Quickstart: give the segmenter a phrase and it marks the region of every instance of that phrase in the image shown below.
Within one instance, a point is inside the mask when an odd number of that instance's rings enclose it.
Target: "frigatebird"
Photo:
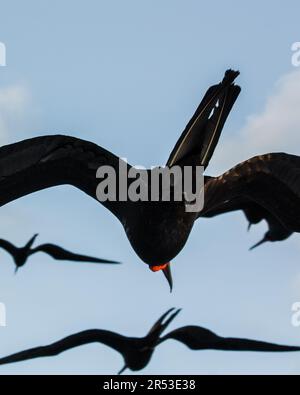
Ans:
[[[16,273],[20,267],[24,266],[30,256],[36,253],[41,252],[45,253],[49,255],[53,258],[57,260],[64,260],[82,262],[98,263],[107,264],[119,264],[119,262],[88,256],[74,253],[66,250],[59,246],[55,244],[42,244],[34,248],[32,246],[36,239],[39,234],[35,234],[28,242],[25,246],[21,247],[17,247],[10,242],[4,239],[0,239],[0,247],[7,251],[12,257],[16,266]]]
[[[127,369],[134,371],[138,371],[144,369],[150,361],[156,347],[167,340],[171,339],[180,341],[192,350],[208,350],[262,352],[293,352],[300,351],[300,347],[288,346],[253,340],[236,338],[224,338],[219,336],[207,329],[195,326],[188,326],[177,329],[162,337],[159,337],[181,310],[170,309],[156,322],[146,336],[142,338],[128,337],[112,332],[105,330],[88,330],[72,335],[52,344],[26,350],[0,359],[0,365],[15,363],[42,357],[49,357],[57,355],[75,347],[97,342],[107,345],[122,354],[126,365],[120,370],[119,375]]]
[[[207,216],[225,206],[237,201],[242,204],[251,202],[270,214],[277,224],[274,234],[275,239],[279,237],[279,230],[289,232],[300,232],[300,215],[296,215],[300,206],[300,157],[281,153],[273,153],[251,158],[218,177],[205,177],[204,189],[204,206],[198,213],[187,210],[191,202],[187,198],[183,189],[181,201],[173,198],[168,202],[162,199],[149,201],[125,199],[108,200],[100,202],[119,219],[135,252],[154,272],[162,270],[172,287],[170,261],[178,255],[185,245],[196,219],[202,216]],[[109,166],[119,176],[120,162],[129,170],[133,169],[130,165],[106,150],[90,142],[68,136],[56,135],[33,138],[0,148],[0,206],[23,196],[46,188],[69,183],[97,200],[97,187],[105,177],[96,178],[97,169]],[[210,88],[207,92],[191,120],[176,144],[167,162],[167,167],[172,169],[176,166],[181,168],[201,166],[206,169],[210,161],[226,120],[241,90],[234,82],[239,73],[228,69],[222,82]],[[148,173],[153,174],[153,168]]]
[[[111,166],[119,177],[120,162],[130,171],[131,166],[103,148],[87,141],[72,137],[61,135],[52,135],[33,138],[9,145],[0,148],[0,206],[28,194],[47,188],[64,184],[75,186],[97,200],[97,187],[102,180],[96,177],[97,170],[104,166]],[[161,199],[157,201],[107,200],[101,203],[119,219],[125,230],[128,238],[137,255],[155,272],[162,270],[166,277],[172,290],[172,281],[169,263],[184,247],[197,215],[193,213],[187,213],[185,191],[183,191],[181,201],[170,200],[166,202]],[[209,88],[194,115],[184,130],[171,154],[167,163],[167,167],[202,166],[206,168],[213,153],[226,120],[241,90],[234,82],[239,73],[228,69],[221,83]]]
[[[157,344],[162,333],[181,310],[170,309],[164,314],[160,318],[152,327],[145,337],[140,338],[124,336],[114,332],[96,329],[84,331],[67,337],[50,345],[34,348],[14,354],[10,356],[0,359],[0,365],[24,361],[36,358],[54,356],[73,348],[87,344],[94,343],[101,343],[114,349],[122,355],[126,365],[120,370],[119,375],[127,369],[131,369],[133,371],[137,371],[141,370],[147,366],[151,358]]]

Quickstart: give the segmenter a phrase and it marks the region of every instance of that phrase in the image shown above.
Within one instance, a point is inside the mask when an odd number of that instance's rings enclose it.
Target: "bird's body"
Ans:
[[[55,356],[73,348],[92,343],[101,343],[112,348],[118,352],[123,356],[125,363],[125,367],[118,373],[122,373],[127,368],[133,371],[138,371],[143,369],[148,365],[155,350],[158,345],[168,340],[176,340],[184,344],[192,350],[207,350],[261,352],[293,352],[300,351],[300,347],[288,346],[247,339],[233,338],[225,338],[217,335],[211,331],[197,326],[189,326],[176,329],[161,338],[162,333],[178,314],[180,310],[171,309],[164,314],[154,325],[144,338],[127,337],[110,331],[97,329],[84,331],[67,337],[59,341],[46,346],[38,347],[26,350],[0,359],[0,365],[15,363],[42,357],[50,357]]]
[[[35,240],[38,235],[36,234],[31,238],[25,246],[21,247],[17,247],[8,241],[3,239],[0,239],[0,247],[3,249],[13,257],[15,264],[17,269],[23,266],[26,262],[28,258],[32,253],[32,252],[31,248]]]
[[[197,213],[186,213],[184,202],[143,202],[139,204],[140,207],[136,210],[137,206],[135,206],[133,214],[126,221],[124,227],[128,238],[132,246],[139,257],[150,266],[154,266],[159,263],[166,263],[171,261],[183,248],[193,227]]]
[[[36,239],[38,235],[36,233],[29,241],[24,247],[17,247],[8,241],[0,238],[0,247],[8,252],[12,257],[15,263],[16,267],[16,272],[20,267],[24,266],[30,256],[39,252],[43,252],[49,255],[53,258],[57,260],[65,260],[81,262],[99,263],[108,264],[118,264],[119,262],[79,254],[68,251],[54,244],[43,244],[36,247],[32,249],[32,246]]]

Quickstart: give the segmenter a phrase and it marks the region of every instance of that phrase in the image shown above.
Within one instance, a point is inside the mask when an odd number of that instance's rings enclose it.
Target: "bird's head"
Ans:
[[[172,292],[173,284],[172,275],[170,266],[170,262],[167,263],[159,265],[149,265],[149,269],[153,272],[157,272],[162,271],[162,272],[167,280],[170,287],[170,291]]]
[[[15,272],[14,270],[15,275],[19,272],[20,268],[22,268],[25,264],[27,260],[27,256],[26,254],[22,254],[20,257],[19,255],[15,261]]]
[[[16,260],[15,263],[15,267],[14,274],[16,275],[18,274],[20,269],[25,265],[27,258],[21,257],[21,259]]]

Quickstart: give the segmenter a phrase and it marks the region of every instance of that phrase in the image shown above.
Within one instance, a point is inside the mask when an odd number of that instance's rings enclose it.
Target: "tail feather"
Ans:
[[[215,107],[214,112],[212,116],[207,122],[203,138],[203,144],[201,148],[199,160],[201,166],[207,167],[217,145],[222,131],[226,121],[233,106],[239,95],[241,90],[238,86],[230,87],[218,104],[218,107]]]
[[[207,166],[216,146],[226,120],[240,92],[240,87],[234,85],[234,80],[240,73],[228,69],[223,80],[220,84],[213,86],[208,90],[192,118],[186,127],[174,148],[167,163],[167,166],[172,166],[192,155],[197,155],[197,164]]]

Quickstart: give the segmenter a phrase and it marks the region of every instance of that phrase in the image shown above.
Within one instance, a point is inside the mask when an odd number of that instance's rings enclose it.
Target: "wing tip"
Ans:
[[[232,84],[236,78],[240,75],[240,71],[236,70],[238,71],[231,69],[227,69],[229,70],[226,70],[224,78],[222,82],[224,84]]]

